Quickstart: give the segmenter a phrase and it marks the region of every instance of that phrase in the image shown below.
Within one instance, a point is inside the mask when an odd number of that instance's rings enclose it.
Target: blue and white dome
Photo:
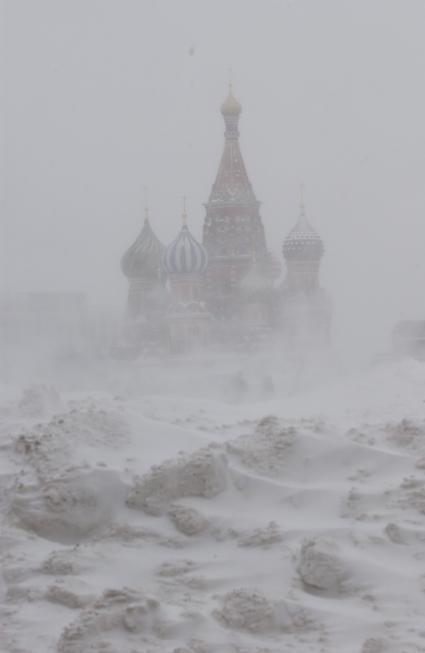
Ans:
[[[182,228],[176,239],[166,248],[163,260],[163,266],[168,274],[180,274],[201,273],[205,271],[208,263],[208,257],[206,249],[193,237],[186,224]]]

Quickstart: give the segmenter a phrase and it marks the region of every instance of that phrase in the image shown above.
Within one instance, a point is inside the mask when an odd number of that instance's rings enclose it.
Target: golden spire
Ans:
[[[182,217],[182,221],[183,225],[186,225],[187,223],[187,216],[186,205],[186,201],[187,199],[185,195],[183,197],[183,206]]]
[[[221,107],[221,111],[224,115],[229,114],[240,115],[242,108],[240,104],[236,99],[233,93],[233,80],[232,71],[230,67],[229,72],[229,86],[228,84],[229,90],[228,95]]]

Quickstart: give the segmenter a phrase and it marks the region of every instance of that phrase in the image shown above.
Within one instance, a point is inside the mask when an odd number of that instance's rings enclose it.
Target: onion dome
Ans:
[[[172,274],[180,274],[201,273],[205,271],[208,261],[208,257],[206,249],[191,234],[186,224],[183,224],[181,231],[175,240],[167,247],[163,256],[163,265],[167,273]],[[185,220],[185,213],[182,218]]]
[[[159,240],[154,233],[150,224],[148,217],[146,216],[143,227],[138,237],[131,247],[126,251],[121,260],[121,267],[124,275],[130,279],[160,279],[162,275],[161,272],[161,262],[165,247]]]
[[[229,115],[238,115],[241,113],[242,109],[241,105],[236,99],[233,94],[232,84],[229,84],[229,92],[227,97],[221,106],[221,112],[224,116]]]
[[[285,259],[290,260],[298,260],[302,261],[313,260],[320,260],[324,252],[324,248],[322,240],[318,234],[309,223],[305,213],[304,205],[302,204],[299,218],[295,226],[284,240],[282,251]]]

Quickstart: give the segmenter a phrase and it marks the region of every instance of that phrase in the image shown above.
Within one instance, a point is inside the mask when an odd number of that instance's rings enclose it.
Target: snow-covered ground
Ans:
[[[10,384],[2,388],[0,411],[1,424],[0,647],[1,653],[283,653],[411,653],[425,649],[425,363],[409,360],[380,362],[350,373],[331,361],[299,362],[277,357],[217,358],[162,364],[111,361],[79,374],[75,369],[68,378],[51,376],[24,389]]]

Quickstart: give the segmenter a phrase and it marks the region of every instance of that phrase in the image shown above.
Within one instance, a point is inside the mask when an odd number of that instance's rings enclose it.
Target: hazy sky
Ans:
[[[169,242],[180,228],[181,196],[188,194],[189,225],[200,238],[206,201],[217,169],[223,141],[223,121],[218,109],[226,94],[229,66],[233,71],[235,94],[244,107],[240,125],[242,150],[262,211],[270,248],[280,255],[282,240],[297,218],[300,181],[304,181],[308,215],[327,245],[321,279],[333,297],[335,336],[386,343],[392,324],[401,317],[424,317],[425,241],[425,3],[419,0],[5,0],[2,4],[1,59],[2,165],[2,288],[8,290],[70,289],[86,293],[123,311],[127,286],[118,266],[121,254],[137,235],[143,220],[143,186],[149,186],[152,223],[162,241]]]

